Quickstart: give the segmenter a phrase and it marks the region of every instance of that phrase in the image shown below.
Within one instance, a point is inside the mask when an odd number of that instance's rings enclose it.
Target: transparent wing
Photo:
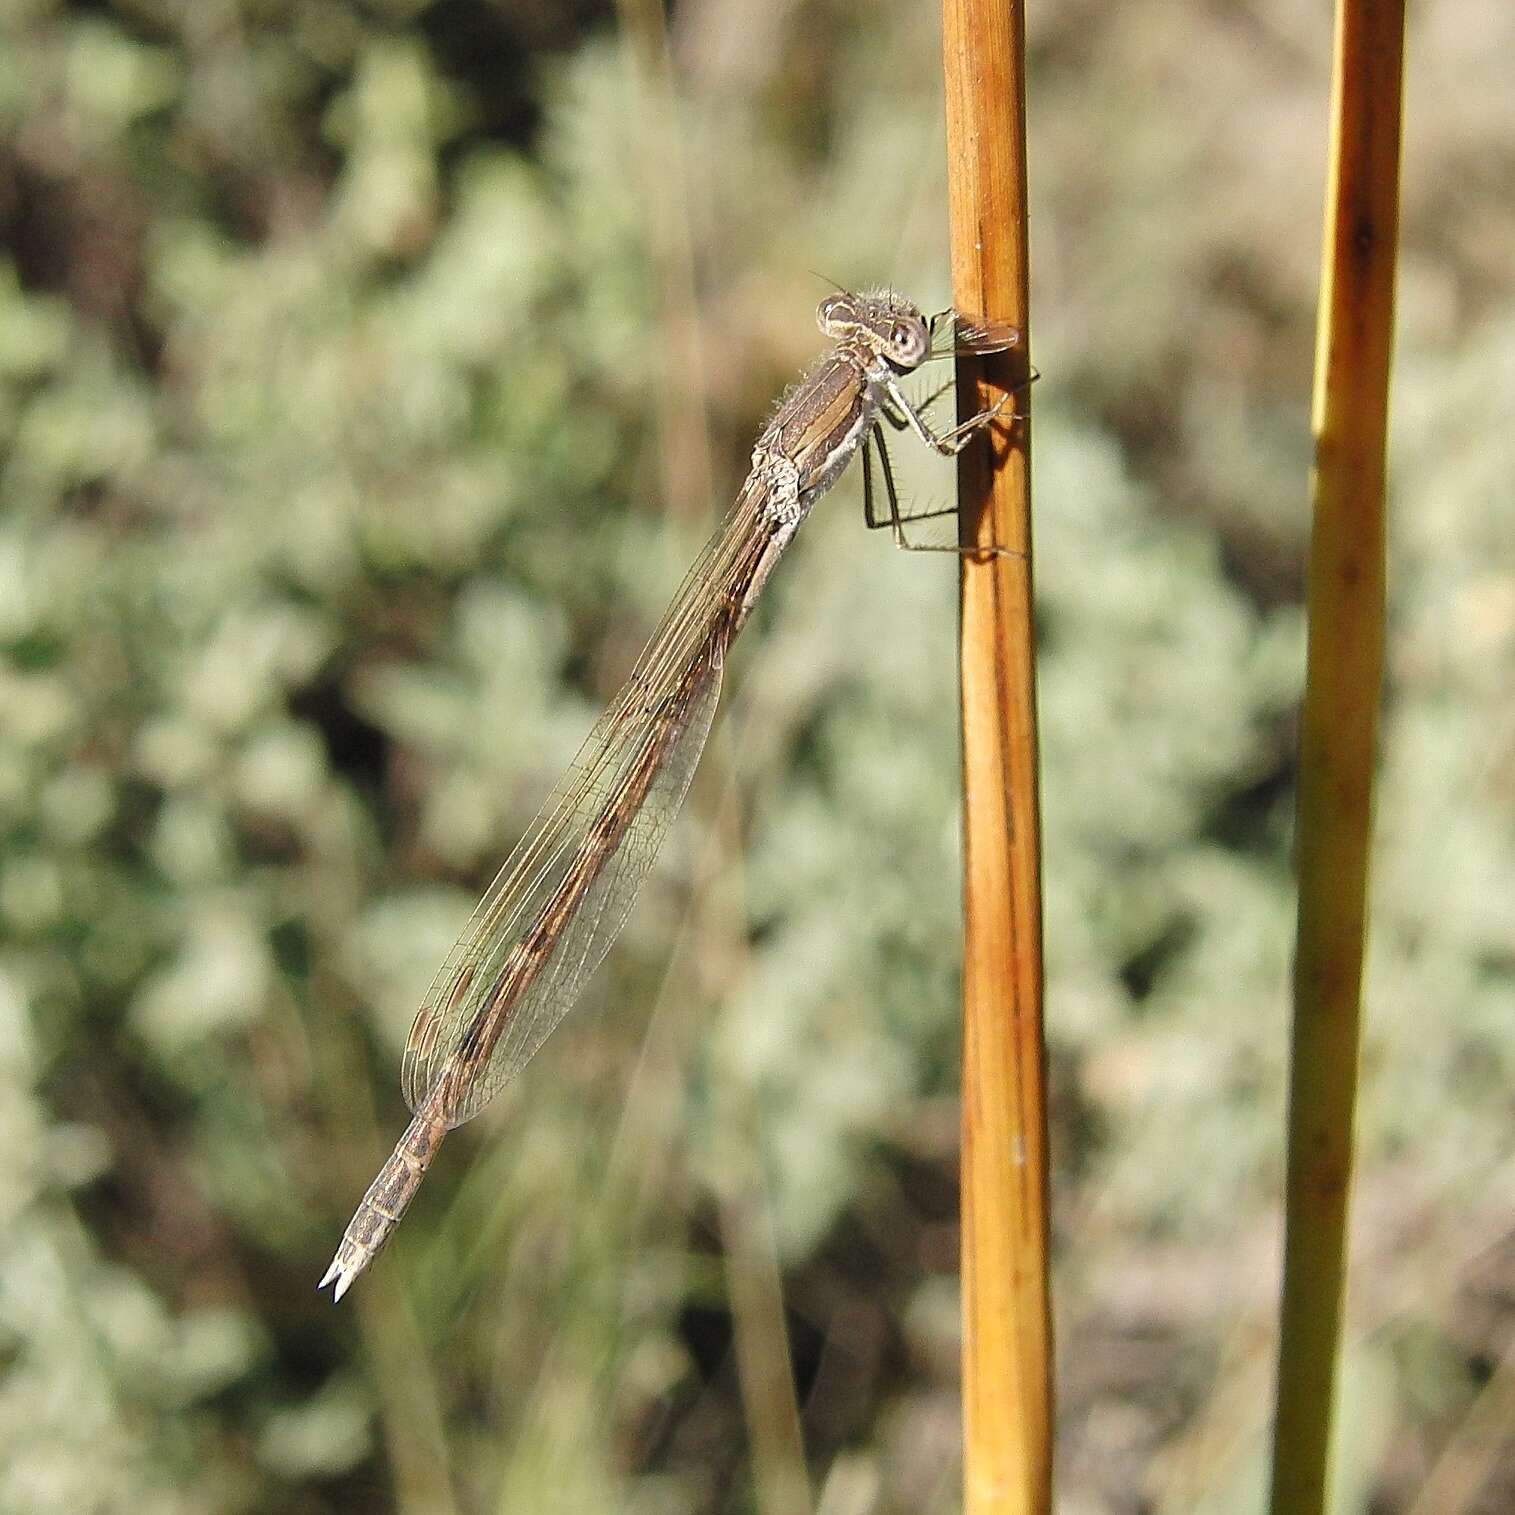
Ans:
[[[720,629],[734,594],[739,596],[769,531],[745,493],[695,564],[628,681],[591,733],[534,823],[491,885],[418,1010],[402,1060],[402,1092],[413,1111],[423,1104],[455,1051],[479,1030],[480,1013],[487,1005],[505,1014],[504,1027],[455,1085],[450,1112],[453,1126],[471,1118],[526,1063],[567,1011],[621,929],[637,892],[687,791],[718,703],[724,646]],[[633,780],[643,792],[636,814],[622,826],[595,867],[608,808]],[[527,950],[541,957],[514,1003],[492,1004],[510,998],[503,975],[518,968],[517,955]],[[570,879],[588,879],[550,923],[539,919]]]
[[[954,323],[955,347],[981,353],[996,352],[1020,345],[1023,339],[1022,330],[1011,323],[986,319],[973,322],[960,317]]]
[[[565,1016],[623,928],[639,890],[681,806],[706,741],[719,698],[722,670],[717,662],[704,669],[673,729],[648,735],[659,744],[655,770],[632,820],[542,954],[541,964],[514,1002],[496,1007],[506,1018],[488,1054],[459,1081],[448,1114],[453,1127],[471,1119],[521,1070]],[[513,952],[521,949],[519,929],[466,933],[437,980],[453,990],[450,999],[428,997],[412,1029],[403,1072],[406,1096],[413,1106],[426,1095],[450,1054],[461,1046],[504,975]],[[595,781],[572,792],[572,810],[561,832],[565,840],[532,889],[521,894],[512,920],[526,930],[575,867],[583,867],[582,848],[595,846],[595,825],[647,750],[634,742],[620,741],[617,760],[601,766]],[[593,735],[564,785],[593,758]],[[444,1014],[433,1015],[433,1004],[447,1006]]]
[[[985,354],[1003,351],[1020,345],[1023,339],[1023,332],[1013,324],[985,319],[976,321],[955,314],[951,321],[942,323],[939,340],[934,342],[928,360],[950,358],[961,352]]]

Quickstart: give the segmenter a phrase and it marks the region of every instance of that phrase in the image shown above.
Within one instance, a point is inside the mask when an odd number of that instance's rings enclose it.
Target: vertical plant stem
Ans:
[[[1275,1515],[1316,1515],[1327,1508],[1330,1451],[1340,1334],[1358,1061],[1361,971],[1364,950],[1374,748],[1383,654],[1385,454],[1397,235],[1404,0],[1338,0],[1325,244],[1314,401],[1315,458],[1308,600],[1309,646],[1301,741],[1297,836],[1299,895],[1289,1116],[1285,1251],[1271,1508]]]
[[[426,1344],[394,1268],[382,1271],[356,1301],[366,1349],[372,1362],[386,1450],[392,1462],[397,1512],[401,1515],[455,1515],[457,1507],[451,1483],[445,1419]]]
[[[753,1501],[759,1515],[802,1515],[813,1508],[805,1462],[802,1429],[790,1355],[779,1260],[772,1227],[772,1215],[759,1163],[753,1158],[739,1180],[743,1193],[721,1198],[720,1220],[744,1413],[748,1429],[753,1469]],[[755,1129],[748,1152],[755,1153],[759,1146]]]
[[[652,269],[658,294],[658,352],[662,355],[657,386],[662,499],[665,515],[706,525],[715,493],[706,414],[707,372],[696,294],[695,253],[687,165],[689,145],[683,130],[663,0],[617,0],[636,100],[632,146],[646,218]]]
[[[1045,1063],[1043,1040],[1039,826],[1029,518],[1029,433],[1026,419],[1027,342],[1007,353],[959,364],[959,405],[964,417],[1016,392],[1023,417],[1013,428],[994,428],[994,446],[969,446],[959,461],[960,540],[966,545],[1006,547],[1009,554],[964,557],[960,584],[964,799],[964,1028],[962,1185],[964,1349],[964,1508],[968,1515],[1045,1515],[1051,1504],[1051,1330],[1049,1309]],[[944,47],[953,290],[958,310],[1027,327],[1028,303],[1023,11],[1020,0],[944,0]]]
[[[695,254],[686,163],[689,145],[680,127],[678,97],[663,0],[617,0],[643,108],[637,117],[637,153],[660,303],[659,349],[665,356],[658,390],[665,513],[705,520],[715,493],[705,411],[706,371],[696,299]],[[789,1354],[779,1266],[761,1167],[753,1158],[757,1137],[750,1132],[721,1203],[721,1231],[725,1249],[743,1404],[752,1451],[755,1504],[761,1515],[798,1515],[811,1507],[797,1393]],[[732,944],[745,940],[745,926],[728,917],[709,928]],[[735,817],[727,811],[721,844],[729,860],[739,855],[731,836]],[[718,739],[712,750],[723,754],[720,770],[731,775],[729,752]]]
[[[419,1326],[399,1270],[403,1251],[396,1247],[388,1268],[377,1270],[371,1285],[353,1298],[377,1405],[384,1453],[392,1469],[395,1509],[399,1515],[456,1515],[442,1388],[434,1355]],[[329,1179],[339,1195],[331,1207],[334,1214],[383,1156],[368,1070],[355,1031],[357,1015],[315,1017],[311,1028],[312,1087],[327,1099],[323,1123],[338,1156],[328,1170],[314,1150],[308,1153],[309,1171]],[[356,912],[357,886],[350,869],[333,864],[335,845],[325,848],[309,915],[315,939],[326,944],[338,940],[341,926]],[[322,961],[314,973],[310,998],[313,1004],[342,1005],[344,992]],[[326,828],[322,841],[334,845],[334,826]]]
[[[718,1150],[719,1218],[738,1375],[752,1467],[752,1506],[757,1515],[803,1515],[813,1509],[799,1403],[784,1306],[782,1269],[775,1235],[772,1202],[763,1160],[762,1121],[758,1091],[749,1080],[724,1069],[718,1057],[713,1067],[728,1134]],[[741,866],[741,815],[734,752],[741,750],[728,727],[712,743],[716,765],[707,775],[706,793],[721,796],[710,818],[711,876],[720,879],[720,888],[703,887],[697,894],[706,977],[732,989],[749,977],[752,969],[747,932],[748,909]]]

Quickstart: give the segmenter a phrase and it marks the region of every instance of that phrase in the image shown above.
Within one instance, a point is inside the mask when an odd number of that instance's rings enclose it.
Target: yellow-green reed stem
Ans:
[[[1327,1508],[1333,1409],[1339,1349],[1359,1046],[1360,985],[1364,951],[1374,749],[1383,653],[1385,452],[1397,239],[1404,0],[1338,0],[1323,279],[1316,358],[1314,510],[1309,572],[1309,648],[1301,743],[1297,838],[1299,897],[1288,1145],[1286,1235],[1271,1505],[1272,1515],[1318,1515]]]

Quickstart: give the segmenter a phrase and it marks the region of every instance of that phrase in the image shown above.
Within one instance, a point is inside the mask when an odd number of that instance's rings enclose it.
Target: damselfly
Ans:
[[[754,445],[751,468],[732,509],[695,564],[635,667],[533,825],[490,887],[415,1016],[403,1057],[401,1088],[415,1117],[364,1196],[322,1281],[338,1300],[384,1244],[409,1205],[446,1133],[476,1115],[527,1062],[568,1011],[623,926],[639,888],[684,798],[715,714],[726,653],[799,526],[861,446],[869,524],[889,524],[902,540],[902,521],[880,423],[910,431],[939,454],[954,455],[1002,412],[1005,401],[939,434],[900,388],[900,379],[934,357],[1004,350],[1019,341],[1014,328],[963,323],[947,312],[928,321],[916,306],[891,292],[829,295],[818,307],[818,324],[836,343],[783,398]],[[869,445],[877,447],[889,508],[887,523],[874,517]],[[952,339],[937,349],[939,332]]]

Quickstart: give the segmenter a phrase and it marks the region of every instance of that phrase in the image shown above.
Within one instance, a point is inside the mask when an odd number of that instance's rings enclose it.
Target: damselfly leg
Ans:
[[[912,540],[905,530],[909,524],[957,516],[955,505],[905,513],[901,510],[883,428],[875,423],[862,449],[865,525],[869,530],[890,529],[895,545],[904,551],[948,553],[972,559],[997,556],[1025,557],[1020,550],[996,545],[980,547]],[[978,430],[988,428],[1002,416],[1012,397],[1038,377],[1035,373],[1008,393],[996,405],[945,432],[937,433],[926,418],[929,408],[954,386],[949,382],[940,386],[914,405],[895,387],[879,406],[879,416],[898,432],[911,430],[942,456],[956,456]],[[875,506],[871,464],[871,447],[877,449],[888,513],[881,519]],[[1017,417],[1013,410],[1006,419],[1013,422]]]

